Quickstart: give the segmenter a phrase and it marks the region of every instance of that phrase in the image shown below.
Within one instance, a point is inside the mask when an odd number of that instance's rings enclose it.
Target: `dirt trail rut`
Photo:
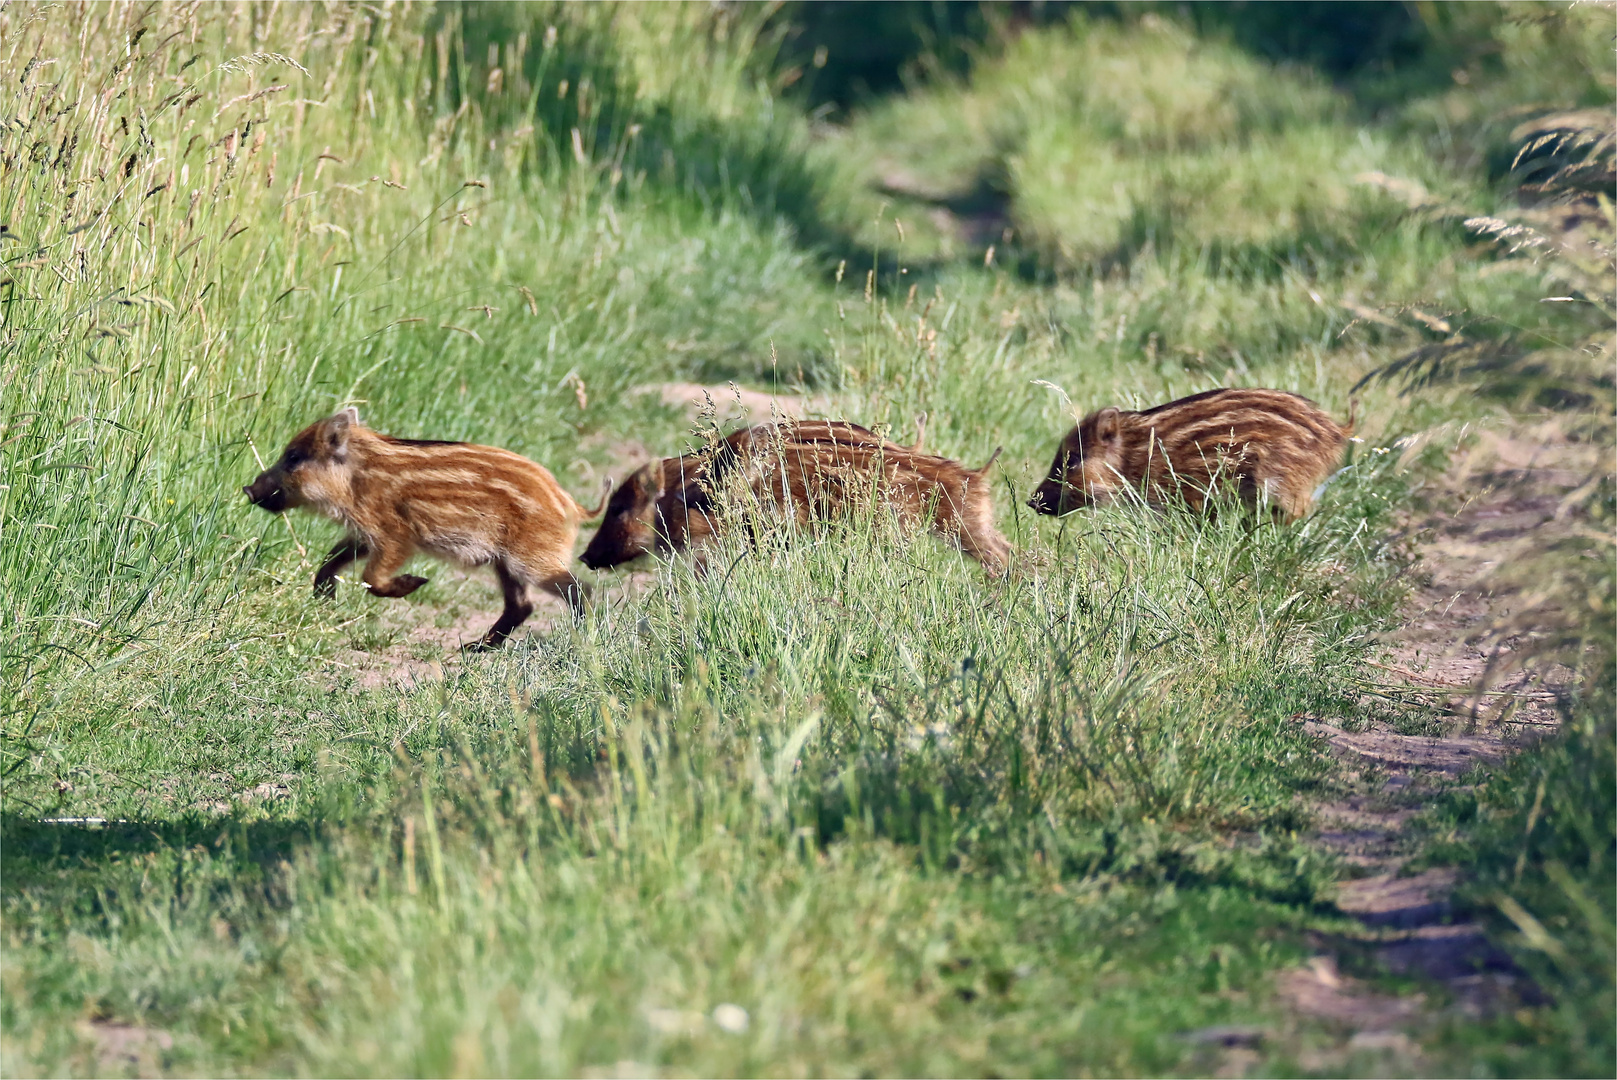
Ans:
[[[1305,966],[1282,973],[1277,986],[1286,1008],[1337,1032],[1336,1045],[1302,1051],[1299,1063],[1329,1072],[1364,1054],[1385,1055],[1391,1071],[1419,1071],[1421,1034],[1446,1014],[1477,1018],[1538,1000],[1537,992],[1477,924],[1458,916],[1449,899],[1459,877],[1450,867],[1405,874],[1405,865],[1415,852],[1405,827],[1440,792],[1468,782],[1475,767],[1497,765],[1518,747],[1555,731],[1555,695],[1572,677],[1565,668],[1520,659],[1544,622],[1526,572],[1534,553],[1582,526],[1566,508],[1598,463],[1599,450],[1542,431],[1507,437],[1485,431],[1445,478],[1456,508],[1420,520],[1422,586],[1412,595],[1402,628],[1388,637],[1384,689],[1388,697],[1421,700],[1447,719],[1439,732],[1405,732],[1383,722],[1355,723],[1340,717],[1302,717],[1306,731],[1325,740],[1340,763],[1339,795],[1317,807],[1317,844],[1339,857],[1353,875],[1339,885],[1335,906],[1360,924],[1357,932],[1316,938],[1318,953]],[[1401,995],[1381,993],[1343,969],[1405,977],[1421,988]]]

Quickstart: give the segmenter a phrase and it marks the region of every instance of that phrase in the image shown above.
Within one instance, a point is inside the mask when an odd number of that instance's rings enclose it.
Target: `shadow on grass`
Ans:
[[[600,193],[636,188],[653,199],[672,197],[710,212],[721,207],[753,215],[768,227],[784,223],[800,246],[817,254],[827,277],[842,263],[859,275],[873,267],[884,284],[899,277],[900,259],[858,241],[828,169],[810,159],[806,129],[790,109],[758,97],[755,88],[729,87],[723,74],[695,76],[686,89],[662,99],[644,94],[631,46],[622,43],[611,11],[542,4],[506,5],[475,3],[444,9],[435,25],[458,33],[462,47],[450,51],[448,71],[440,85],[447,113],[474,103],[489,130],[538,129],[524,166],[542,175],[586,174]],[[773,49],[756,23],[768,15],[760,10],[714,15],[712,23],[671,29],[674,50],[713,49],[703,35],[712,32],[719,38],[759,38],[739,61],[721,46],[709,55],[680,56],[675,62],[736,67],[733,79],[746,84]],[[919,265],[905,259],[906,285],[951,265],[952,260]],[[499,88],[514,63],[528,92],[518,95]]]
[[[322,822],[308,819],[264,819],[248,822],[233,816],[212,819],[197,815],[169,821],[112,821],[101,823],[31,818],[8,812],[0,815],[0,892],[9,902],[30,898],[57,907],[62,918],[107,908],[109,900],[151,899],[159,894],[180,903],[195,898],[198,890],[255,888],[267,898],[275,890],[276,871],[322,835]]]

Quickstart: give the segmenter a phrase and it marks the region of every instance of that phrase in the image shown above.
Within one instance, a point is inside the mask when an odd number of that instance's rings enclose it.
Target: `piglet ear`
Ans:
[[[1101,410],[1095,415],[1094,432],[1096,439],[1109,444],[1118,442],[1121,433],[1120,410],[1114,407],[1108,407]]]
[[[359,424],[357,408],[351,406],[337,413],[328,420],[325,426],[325,436],[329,451],[340,457],[346,450],[351,429]]]
[[[662,494],[662,472],[661,463],[656,460],[643,466],[634,473],[630,480],[636,490],[642,497],[657,498]]]

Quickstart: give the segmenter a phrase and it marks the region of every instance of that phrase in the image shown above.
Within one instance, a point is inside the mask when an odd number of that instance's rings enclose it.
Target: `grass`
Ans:
[[[1617,907],[1612,885],[1611,815],[1614,741],[1608,683],[1591,698],[1568,709],[1562,736],[1538,754],[1526,755],[1481,788],[1452,799],[1432,816],[1429,860],[1474,868],[1461,897],[1469,908],[1490,921],[1519,964],[1543,985],[1557,988],[1550,1007],[1496,1020],[1480,1054],[1493,1070],[1519,1072],[1534,1068],[1565,1074],[1585,1073],[1599,1056],[1613,1053],[1612,1035],[1603,1019],[1616,1008],[1608,963],[1614,949],[1611,914]]]
[[[7,1074],[102,1073],[1199,1073],[1219,1062],[1182,1033],[1222,1023],[1287,1025],[1270,976],[1307,956],[1337,870],[1306,842],[1308,803],[1331,769],[1296,715],[1362,715],[1360,663],[1397,609],[1409,559],[1393,525],[1462,423],[1498,407],[1451,388],[1408,399],[1384,381],[1361,390],[1364,439],[1307,523],[1284,529],[1121,508],[1047,522],[1021,508],[1074,408],[1144,404],[1226,383],[1293,388],[1342,416],[1355,381],[1407,352],[1423,331],[1362,313],[1491,311],[1524,334],[1586,334],[1582,313],[1541,303],[1540,270],[1478,259],[1465,232],[1350,179],[1419,159],[1407,129],[1363,123],[1329,85],[1164,23],[1073,25],[1032,32],[966,81],[917,90],[824,137],[770,92],[768,14],[673,7],[7,8],[0,43],[23,77],[5,92],[0,391],[0,618],[4,791],[0,1059]],[[906,432],[925,411],[930,447],[975,464],[1002,444],[995,505],[1020,561],[1002,584],[931,540],[894,537],[870,514],[821,536],[727,553],[708,577],[673,561],[624,589],[608,574],[591,615],[469,664],[438,653],[442,676],[406,686],[362,680],[399,635],[483,594],[443,577],[387,613],[349,584],[329,606],[306,595],[329,525],[252,513],[235,492],[294,429],[351,402],[381,431],[505,445],[544,463],[585,500],[631,445],[671,454],[693,435],[647,386],[730,380],[827,396],[837,414]],[[924,198],[876,212],[873,148],[937,183],[939,201],[985,180],[1017,236],[997,262],[927,217]],[[1474,170],[1413,172],[1442,195],[1504,205]],[[110,1024],[165,1034],[129,1060],[105,1057]],[[1330,1033],[1307,1028],[1266,1060],[1278,1072]],[[1478,1068],[1528,1071],[1542,1059],[1477,1054]],[[1061,190],[1118,199],[1104,215]],[[1606,1053],[1572,1047],[1569,1072]]]

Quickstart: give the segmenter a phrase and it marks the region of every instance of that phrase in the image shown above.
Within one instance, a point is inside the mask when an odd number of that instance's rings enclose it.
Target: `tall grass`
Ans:
[[[574,174],[522,168],[537,139],[532,126],[492,130],[471,110],[436,111],[442,51],[460,38],[411,34],[421,15],[407,5],[384,13],[343,5],[274,11],[254,22],[235,9],[141,11],[130,7],[8,10],[5,45],[24,77],[8,91],[7,180],[0,188],[7,231],[5,312],[8,358],[0,405],[7,419],[0,587],[6,591],[5,648],[25,669],[61,663],[64,652],[106,657],[184,612],[211,612],[241,583],[262,543],[299,538],[225,510],[239,481],[298,424],[341,403],[359,402],[378,426],[503,442],[551,460],[621,404],[623,391],[659,373],[681,373],[667,353],[694,355],[688,367],[753,370],[776,340],[792,371],[819,375],[814,343],[779,313],[782,296],[803,295],[802,257],[784,249],[772,231],[733,217],[695,239],[677,215],[633,215],[626,224]],[[702,328],[666,322],[668,293],[711,307],[743,282],[767,303],[734,306]],[[725,277],[711,263],[714,237],[724,237]],[[573,390],[579,372],[588,372],[586,395]]]

